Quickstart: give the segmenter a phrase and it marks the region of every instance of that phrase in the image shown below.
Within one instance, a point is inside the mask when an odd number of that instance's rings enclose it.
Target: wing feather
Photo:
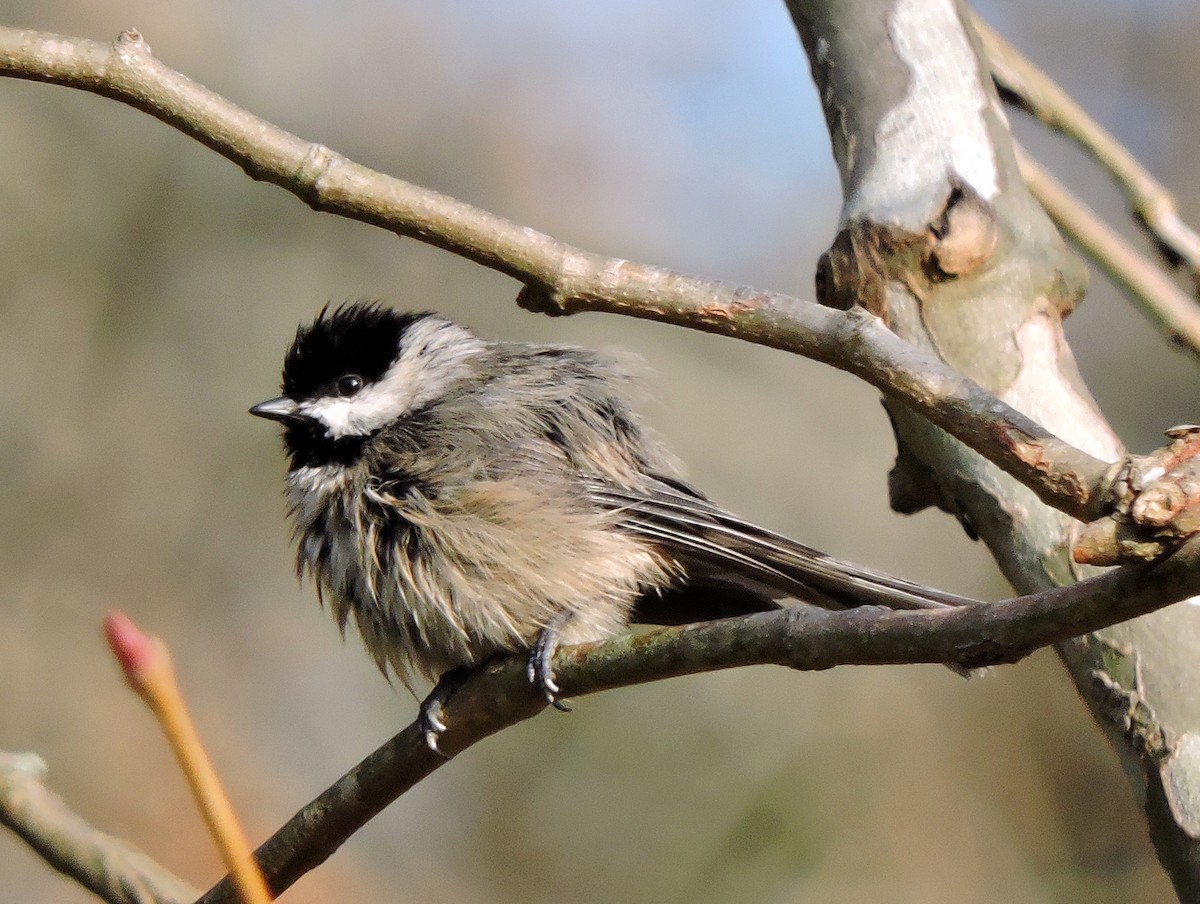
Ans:
[[[831,556],[746,521],[716,505],[679,480],[653,477],[644,487],[635,490],[593,477],[585,480],[591,502],[618,514],[622,528],[662,544],[685,568],[700,566],[698,573],[734,575],[775,591],[777,595],[790,596],[825,606],[844,607],[873,604],[905,609],[925,609],[976,604],[977,600],[942,592]]]

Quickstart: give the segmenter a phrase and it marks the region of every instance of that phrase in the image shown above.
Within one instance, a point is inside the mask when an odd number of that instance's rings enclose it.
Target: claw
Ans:
[[[434,688],[421,704],[418,719],[418,726],[430,751],[448,760],[450,756],[441,750],[439,744],[441,734],[447,729],[444,707],[446,702],[462,687],[471,671],[469,667],[458,667],[444,673]]]
[[[441,717],[443,709],[439,701],[427,706],[428,700],[422,706],[418,721],[421,732],[427,745],[432,752],[444,758],[449,758],[439,747],[440,734],[447,728]]]
[[[574,617],[572,612],[564,612],[552,619],[540,632],[530,654],[527,669],[529,681],[542,692],[550,704],[561,712],[570,712],[571,708],[564,700],[560,699],[561,688],[557,685],[552,665],[553,656],[559,644],[562,628]]]

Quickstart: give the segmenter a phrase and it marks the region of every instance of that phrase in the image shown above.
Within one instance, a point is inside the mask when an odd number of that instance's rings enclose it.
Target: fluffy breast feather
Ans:
[[[527,473],[519,478],[479,479],[462,486],[441,486],[435,494],[418,482],[316,479],[307,474],[296,483],[299,499],[294,498],[300,571],[314,579],[342,629],[352,615],[378,666],[410,687],[415,677],[435,678],[455,665],[477,663],[495,653],[529,650],[540,631],[562,612],[573,613],[562,642],[577,643],[611,636],[626,628],[633,605],[643,593],[670,585],[676,569],[646,542],[614,528],[615,514],[598,510],[578,494],[551,485],[550,475],[534,479]],[[319,485],[325,492],[300,488]]]

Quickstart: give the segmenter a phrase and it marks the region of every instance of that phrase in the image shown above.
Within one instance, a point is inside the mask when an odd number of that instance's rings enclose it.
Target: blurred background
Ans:
[[[342,642],[310,589],[296,586],[281,495],[283,461],[275,430],[244,411],[277,390],[282,353],[296,325],[328,301],[367,296],[449,313],[489,336],[632,347],[658,372],[650,416],[702,488],[736,511],[832,553],[951,590],[992,599],[1007,594],[986,552],[940,513],[901,518],[887,510],[885,483],[894,445],[874,390],[826,367],[728,340],[599,314],[552,321],[514,308],[515,282],[413,241],[312,211],[147,116],[101,98],[56,87],[0,80],[0,748],[38,751],[50,764],[49,783],[98,827],[129,839],[191,882],[206,888],[221,872],[155,726],[120,680],[99,636],[102,613],[117,606],[170,642],[201,729],[256,842],[415,715],[416,702],[383,682],[353,636]],[[818,675],[763,668],[678,680],[580,700],[573,714],[546,713],[469,751],[403,798],[288,894],[287,901],[576,902],[636,901],[1147,902],[1170,899],[1131,790],[1053,654],[966,683],[940,668],[842,668]],[[662,2],[305,2],[0,0],[0,23],[107,40],[136,25],[162,60],[274,123],[381,170],[448,193],[588,249],[811,298],[814,263],[835,233],[840,191],[806,61],[781,2]],[[1185,218],[1200,223],[1199,137],[1200,10],[1193,1],[983,3],[981,13],[1055,76],[1178,193]],[[1067,327],[1087,381],[1130,448],[1153,449],[1165,427],[1195,420],[1199,374],[1098,278]],[[0,833],[0,902],[84,902],[92,899]],[[1026,143],[1106,214],[1124,220],[1118,195],[1070,146],[1017,121]]]

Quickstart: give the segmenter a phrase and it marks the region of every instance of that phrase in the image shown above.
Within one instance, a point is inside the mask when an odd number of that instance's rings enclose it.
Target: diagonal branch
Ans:
[[[1200,592],[1200,540],[1193,540],[1169,558],[1149,566],[1128,566],[1067,587],[999,602],[946,610],[896,611],[870,607],[835,612],[807,606],[737,618],[654,630],[599,643],[563,648],[554,659],[556,678],[566,694],[576,696],[663,679],[746,665],[775,664],[807,672],[848,664],[951,663],[969,668],[1018,661],[1035,649],[1141,615]],[[279,894],[323,861],[367,821],[447,761],[427,748],[420,727],[415,722],[375,751],[304,808],[256,852],[273,893]],[[442,736],[441,749],[452,757],[490,735],[539,713],[547,702],[529,683],[522,659],[510,658],[479,669],[446,705],[448,731]],[[202,897],[199,904],[234,904],[233,888],[225,879]]]
[[[556,676],[567,695],[580,696],[651,681],[746,665],[775,664],[803,671],[853,664],[950,663],[969,668],[1017,661],[1036,648],[1144,614],[1200,592],[1200,540],[1194,540],[1159,563],[1114,569],[1092,580],[1030,596],[950,610],[894,611],[873,607],[834,612],[808,606],[738,618],[648,631],[603,642],[564,648],[555,657]],[[40,783],[43,766],[31,755],[0,754],[0,819],[56,868],[113,904],[175,904],[196,899],[195,892],[131,846],[89,826]],[[376,750],[305,807],[255,853],[274,893],[279,894],[329,857],[371,818],[447,761],[427,747],[420,726],[415,722]],[[522,659],[510,658],[479,668],[446,705],[448,729],[442,738],[441,749],[452,756],[547,707],[544,698],[529,684]],[[200,898],[200,904],[236,904],[236,894],[227,878]]]
[[[1075,142],[1112,176],[1125,196],[1134,217],[1146,229],[1168,262],[1186,267],[1200,295],[1200,236],[1180,218],[1176,199],[1121,144],[1045,73],[976,15],[972,14],[971,21],[982,42],[995,82],[1005,97],[1047,125]]]
[[[198,892],[126,842],[101,832],[88,824],[41,782],[46,766],[36,755],[0,752],[0,824],[7,826],[56,869],[77,882],[110,904],[182,904],[196,899]]]
[[[125,31],[112,45],[31,31],[0,28],[0,75],[71,86],[125,102],[179,129],[242,167],[251,177],[280,185],[317,209],[365,222],[432,244],[516,278],[527,285],[519,299],[525,306],[551,313],[602,311],[652,319],[738,338],[806,356],[854,374],[914,410],[1030,487],[1045,503],[1088,522],[1106,510],[1108,464],[1064,442],[925,351],[895,336],[880,320],[858,309],[835,310],[785,295],[696,278],[658,268],[592,254],[462,202],[369,169],[263,121],[156,60],[139,34]]]
[[[1200,307],[1156,264],[1137,250],[1027,154],[1017,147],[1017,157],[1026,185],[1062,231],[1119,287],[1142,308],[1171,341],[1195,355],[1200,355]]]
[[[1063,436],[1113,460],[1125,454],[1076,370],[1060,321],[1081,298],[1085,272],[1023,182],[997,93],[964,4],[950,0],[787,0],[810,61],[843,185],[842,228],[826,257],[838,265],[843,285],[888,283],[876,296],[897,330],[914,342],[932,344],[956,366]],[[1185,742],[1197,736],[1200,712],[1190,691],[1200,677],[1200,662],[1192,653],[1200,636],[1200,608],[1180,605],[1057,645],[1082,696],[1111,739],[1144,806],[1153,841],[1183,900],[1197,900],[1200,889],[1200,825],[1195,789],[1200,762]],[[964,515],[992,551],[1009,581],[1026,592],[1072,582],[1084,571],[1070,556],[1076,527],[1060,515],[1034,503],[1027,491],[985,461],[946,441],[925,422],[891,406],[901,448],[899,500],[909,508],[932,504]],[[1135,474],[1130,515],[1148,508],[1157,495],[1164,515],[1194,505],[1196,480],[1182,471],[1172,478],[1173,490],[1145,495]],[[1136,549],[1142,532],[1114,519],[1096,548]],[[922,247],[908,236],[932,233],[940,280],[930,280]],[[1192,430],[1172,430],[1181,446],[1191,442]],[[949,252],[949,270],[940,266],[943,249]]]

